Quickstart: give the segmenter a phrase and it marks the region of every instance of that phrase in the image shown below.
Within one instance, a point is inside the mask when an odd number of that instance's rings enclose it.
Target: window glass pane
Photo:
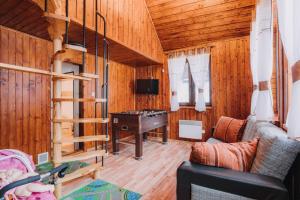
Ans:
[[[184,71],[183,76],[179,85],[178,92],[178,99],[180,103],[189,103],[190,101],[190,76],[189,71],[188,64],[186,63]]]
[[[188,63],[186,63],[183,75],[182,76],[180,84],[179,82],[178,91],[178,97],[179,103],[184,104],[189,104],[191,105],[197,101],[198,91],[198,90],[194,85],[194,81],[193,83],[191,72],[190,72]],[[210,94],[210,77],[209,70],[208,68],[205,75],[204,94],[205,102],[208,104],[210,104]],[[194,88],[194,93],[193,91]],[[190,96],[193,95],[195,96]]]

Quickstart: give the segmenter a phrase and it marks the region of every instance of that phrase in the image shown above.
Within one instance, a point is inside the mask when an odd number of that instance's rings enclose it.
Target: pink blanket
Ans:
[[[22,152],[15,150],[6,149],[4,150],[0,150],[0,169],[2,170],[15,169],[21,170],[23,173],[32,172],[35,170],[35,166],[31,156]],[[45,192],[43,193],[33,193],[30,197],[26,198],[19,198],[17,199],[26,200],[56,200],[55,196],[51,193],[49,192]],[[13,190],[7,193],[11,194],[15,191]],[[5,185],[1,186],[0,187],[1,188]]]

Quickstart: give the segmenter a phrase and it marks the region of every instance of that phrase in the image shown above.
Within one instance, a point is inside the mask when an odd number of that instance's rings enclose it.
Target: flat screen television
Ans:
[[[136,82],[136,93],[139,94],[147,94],[158,95],[159,93],[159,80],[157,79],[137,79]]]

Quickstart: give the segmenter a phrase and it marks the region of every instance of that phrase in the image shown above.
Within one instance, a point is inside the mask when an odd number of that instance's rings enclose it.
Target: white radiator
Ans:
[[[179,120],[179,136],[180,138],[197,139],[202,139],[202,132],[203,134],[202,127],[202,121],[184,120]]]

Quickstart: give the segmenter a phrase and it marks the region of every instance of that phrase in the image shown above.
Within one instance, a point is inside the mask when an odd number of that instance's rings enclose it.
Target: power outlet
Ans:
[[[48,162],[49,158],[49,156],[48,152],[43,152],[45,153],[38,154],[38,165],[40,165]]]

